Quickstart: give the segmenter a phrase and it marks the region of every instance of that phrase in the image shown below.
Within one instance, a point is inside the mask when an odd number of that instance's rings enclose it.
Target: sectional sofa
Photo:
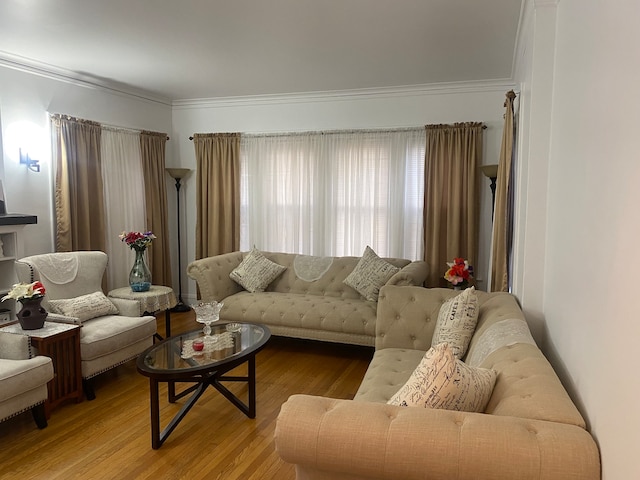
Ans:
[[[272,333],[276,335],[370,346],[374,346],[377,303],[377,292],[363,290],[370,299],[366,298],[353,287],[346,284],[359,266],[363,266],[362,258],[369,258],[374,264],[393,265],[385,284],[403,286],[422,285],[428,273],[426,262],[392,258],[380,259],[368,248],[362,257],[318,257],[285,253],[253,252],[281,268],[270,265],[250,271],[239,268],[252,252],[234,252],[193,261],[187,268],[187,275],[196,281],[202,301],[221,301],[225,304],[219,316],[226,321],[261,323],[269,326]],[[273,268],[274,278],[262,290],[249,291],[231,277],[242,270],[235,279],[244,276],[252,283],[255,277],[262,276],[269,267]],[[255,285],[247,285],[250,290],[254,290]]]
[[[465,365],[492,370],[497,374],[486,405],[479,413],[419,406],[400,406],[387,403],[407,384],[430,348],[441,306],[459,292],[443,289],[385,286],[380,291],[376,324],[375,354],[353,401],[295,394],[283,404],[277,423],[275,436],[277,452],[285,461],[295,465],[298,479],[313,480],[418,479],[441,480],[594,480],[600,478],[599,451],[593,438],[586,429],[585,421],[565,390],[551,366],[534,342],[517,302],[511,294],[477,292],[478,308],[477,323],[464,360]]]

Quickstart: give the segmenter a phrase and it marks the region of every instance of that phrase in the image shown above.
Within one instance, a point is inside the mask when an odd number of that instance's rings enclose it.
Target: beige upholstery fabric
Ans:
[[[466,365],[456,358],[454,351],[446,342],[433,347],[426,353],[408,380],[400,389],[387,403],[392,405],[447,409],[452,410],[472,412],[483,412],[489,400],[495,383],[496,373],[492,370],[473,367]]]
[[[466,289],[456,296],[445,301],[441,306],[432,339],[432,346],[445,342],[449,344],[453,350],[457,358],[462,358],[466,352],[468,346],[475,329],[478,315],[477,306],[478,302],[474,286]]]
[[[84,321],[80,330],[81,369],[83,378],[87,379],[134,358],[153,344],[153,336],[156,331],[157,324],[154,316],[140,316],[106,315]],[[70,252],[63,255],[76,255],[78,270],[73,280],[60,284],[53,283],[39,273],[36,259],[40,256],[26,257],[15,262],[16,272],[20,281],[29,282],[40,280],[46,288],[46,294],[43,301],[44,308],[49,308],[47,302],[54,300],[68,300],[101,291],[102,278],[107,264],[107,255],[103,252],[95,251]],[[72,323],[80,323],[78,317],[49,314],[48,320]],[[130,305],[126,312],[137,312],[139,307],[137,301],[119,300],[117,305]]]
[[[80,323],[90,319],[106,315],[114,315],[119,313],[117,307],[100,291],[89,294],[69,299],[53,300],[49,300],[48,304],[49,308],[52,312],[67,316],[79,318]]]
[[[496,383],[484,413],[460,412],[440,409],[406,408],[384,403],[405,383],[430,347],[435,324],[441,305],[458,293],[447,289],[387,286],[381,288],[376,323],[376,351],[354,400],[341,400],[295,394],[282,406],[276,428],[276,449],[285,461],[296,464],[297,478],[343,480],[363,479],[448,480],[452,478],[468,480],[531,480],[600,479],[599,453],[595,441],[585,429],[585,423],[549,363],[535,344],[518,342],[493,350],[484,343],[494,343],[496,325],[511,325],[506,320],[525,320],[516,300],[511,294],[478,292],[478,322],[468,350],[468,356],[476,356],[475,352],[491,351],[478,366],[497,371]]]
[[[187,268],[187,274],[197,282],[202,301],[224,301],[221,318],[230,321],[256,322],[268,325],[274,335],[278,335],[363,345],[374,345],[377,303],[364,300],[360,294],[343,282],[358,264],[359,257],[331,257],[328,268],[319,269],[319,279],[311,281],[305,280],[296,273],[296,258],[299,270],[300,255],[283,253],[262,252],[266,258],[286,268],[283,273],[270,283],[264,292],[249,293],[229,278],[229,274],[243,261],[243,255],[240,251],[194,261]],[[389,279],[388,284],[394,282],[398,285],[422,285],[428,272],[427,263],[388,258],[384,260],[401,270]]]
[[[360,293],[364,298],[370,301],[377,301],[380,288],[395,274],[399,272],[399,268],[382,259],[368,246],[367,246],[361,258],[352,272],[347,277],[344,281],[345,284],[350,286]]]
[[[253,248],[246,256],[237,268],[230,273],[230,277],[248,291],[252,293],[264,291],[267,286],[285,270],[285,267],[269,260],[258,250]]]
[[[47,384],[54,376],[53,366],[51,358],[43,356],[38,356],[31,358],[31,351],[28,336],[0,332],[0,422],[29,409],[45,401],[47,397]]]

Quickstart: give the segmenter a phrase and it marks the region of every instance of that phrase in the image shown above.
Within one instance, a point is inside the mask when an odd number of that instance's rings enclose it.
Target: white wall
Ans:
[[[25,228],[25,255],[50,252],[55,250],[53,212],[54,208],[51,160],[50,135],[48,127],[48,113],[61,113],[116,126],[165,132],[171,132],[171,108],[168,104],[77,82],[71,82],[59,76],[38,74],[25,70],[14,69],[0,64],[0,119],[2,130],[3,155],[0,164],[0,178],[4,183],[8,212],[38,215],[38,223]],[[36,173],[19,164],[18,147],[28,151],[31,157],[41,161],[41,172]]]
[[[516,279],[525,312],[531,302],[536,312],[541,304],[545,339],[544,350],[585,417],[601,451],[603,478],[609,480],[640,478],[640,459],[636,451],[640,442],[640,411],[636,406],[640,393],[640,380],[635,369],[637,341],[640,336],[640,323],[635,305],[635,278],[640,266],[636,243],[640,233],[640,217],[636,211],[640,200],[640,163],[638,159],[637,134],[640,124],[640,32],[637,28],[640,6],[639,2],[584,0],[562,0],[558,2],[536,1],[524,43],[538,49],[543,62],[536,64],[535,55],[521,55],[519,70],[523,83],[523,100],[528,107],[520,124],[528,129],[519,155],[528,169],[520,179],[524,191],[519,199],[518,212],[534,213],[534,226],[544,217],[543,228],[538,232],[527,231],[527,219],[521,220],[518,262],[521,268]],[[539,208],[531,201],[533,191],[546,193]],[[546,139],[541,134],[545,121],[551,128]],[[534,258],[542,268],[527,269]],[[541,106],[535,107],[536,94],[543,98]]]
[[[376,91],[242,98],[225,100],[178,102],[173,108],[173,134],[177,140],[171,144],[176,165],[195,170],[195,157],[193,144],[188,138],[195,133],[230,132],[256,133],[344,129],[411,127],[435,123],[449,123],[471,121],[483,121],[488,127],[485,133],[484,164],[497,163],[502,133],[505,93],[513,87],[511,83],[495,84],[453,85],[416,89]],[[186,219],[183,247],[183,267],[195,258],[195,171],[184,182],[185,215]],[[488,179],[483,178],[482,189],[480,257],[476,266],[477,278],[486,281],[491,221],[491,195]],[[196,293],[194,282],[183,277],[184,302],[194,302]],[[445,266],[432,266],[444,273]]]

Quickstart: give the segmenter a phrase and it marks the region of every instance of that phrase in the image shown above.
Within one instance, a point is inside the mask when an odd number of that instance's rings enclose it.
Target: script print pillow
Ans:
[[[458,295],[451,298],[442,304],[435,327],[431,345],[434,346],[445,342],[449,344],[457,358],[462,358],[466,352],[476,327],[478,316],[478,298],[474,287],[469,287]]]
[[[345,279],[343,283],[353,288],[365,298],[370,301],[377,301],[380,288],[396,273],[401,269],[382,259],[368,246],[367,246],[363,255],[354,269]]]
[[[387,403],[392,405],[405,406],[419,406],[427,408],[442,409],[472,412],[483,412],[490,399],[495,384],[496,374],[493,370],[468,366],[454,356],[454,352],[448,344],[444,343],[435,346],[425,353],[424,357],[407,382],[401,388]]]
[[[48,308],[53,313],[60,314],[65,316],[78,318],[80,322],[83,322],[98,317],[106,315],[115,315],[119,314],[117,307],[105,296],[103,292],[96,292],[69,299],[51,300],[48,301]]]
[[[248,291],[252,293],[264,291],[273,280],[283,273],[286,268],[268,259],[258,250],[254,247],[238,266],[230,274],[230,278],[239,284]]]

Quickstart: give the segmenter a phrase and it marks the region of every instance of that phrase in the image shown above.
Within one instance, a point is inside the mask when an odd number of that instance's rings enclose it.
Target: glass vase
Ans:
[[[136,254],[134,263],[129,275],[129,282],[132,292],[144,292],[149,290],[151,286],[151,273],[145,262],[144,254],[145,250],[135,250],[135,254]]]

